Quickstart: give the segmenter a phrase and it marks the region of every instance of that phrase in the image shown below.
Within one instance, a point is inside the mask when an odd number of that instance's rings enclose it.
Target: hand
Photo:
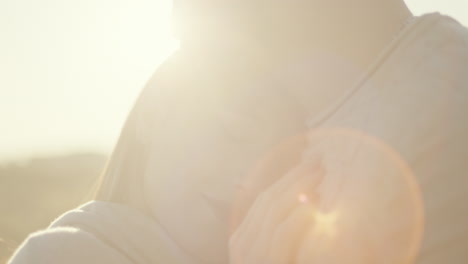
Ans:
[[[312,224],[315,204],[314,189],[321,180],[324,172],[319,161],[302,163],[289,172],[259,195],[248,212],[241,224],[232,235],[229,243],[230,251],[230,260],[232,264],[285,264],[294,263],[297,251],[305,233]]]

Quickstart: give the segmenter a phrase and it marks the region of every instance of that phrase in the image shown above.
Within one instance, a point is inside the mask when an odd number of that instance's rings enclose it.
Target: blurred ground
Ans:
[[[29,233],[45,228],[48,224],[62,213],[92,198],[92,191],[105,164],[106,160],[106,155],[84,153],[57,157],[37,158],[21,164],[0,164],[0,263],[4,263],[18,245],[26,238]]]

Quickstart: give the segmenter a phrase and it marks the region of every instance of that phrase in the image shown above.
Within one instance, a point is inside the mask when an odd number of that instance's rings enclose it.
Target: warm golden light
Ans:
[[[326,235],[333,236],[336,234],[337,230],[337,220],[338,216],[337,212],[325,213],[317,211],[314,215],[315,224],[316,228],[315,228],[318,233],[321,233]]]
[[[299,203],[304,204],[308,203],[309,201],[308,196],[306,194],[302,193],[298,195],[298,199]]]

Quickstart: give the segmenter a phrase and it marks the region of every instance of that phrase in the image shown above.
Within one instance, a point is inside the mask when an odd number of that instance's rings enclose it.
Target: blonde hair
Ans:
[[[148,112],[152,112],[154,103],[148,102],[153,98],[152,94],[154,90],[151,79],[134,104],[133,108],[129,114],[120,134],[118,141],[100,177],[95,193],[94,198],[98,200],[120,203],[145,211],[147,210],[147,206],[143,191],[144,179],[144,175],[150,158],[151,138],[147,135],[151,135],[152,131],[148,131],[143,135],[142,130],[152,130],[154,121],[143,113]]]

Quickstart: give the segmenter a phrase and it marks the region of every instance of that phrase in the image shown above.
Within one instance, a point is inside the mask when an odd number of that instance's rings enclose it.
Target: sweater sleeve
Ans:
[[[127,264],[132,263],[125,256],[91,234],[82,230],[74,228],[61,227],[59,228],[53,228],[38,232],[31,235],[21,244],[7,264],[27,264],[31,263],[40,264],[53,264],[57,263],[80,264],[84,263],[91,264],[103,264],[107,263],[118,264]]]

